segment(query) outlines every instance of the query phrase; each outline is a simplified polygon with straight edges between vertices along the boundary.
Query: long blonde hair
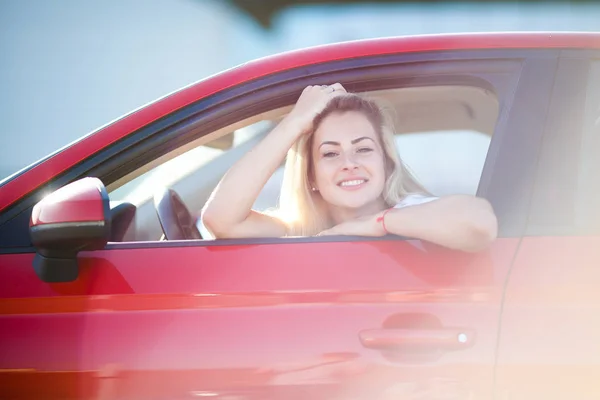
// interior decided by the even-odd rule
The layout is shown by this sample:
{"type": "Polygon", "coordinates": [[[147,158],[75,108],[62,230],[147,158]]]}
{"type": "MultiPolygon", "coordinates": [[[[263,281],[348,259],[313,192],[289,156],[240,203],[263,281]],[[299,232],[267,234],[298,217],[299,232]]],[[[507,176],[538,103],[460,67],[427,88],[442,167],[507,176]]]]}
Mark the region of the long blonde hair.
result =
{"type": "Polygon", "coordinates": [[[409,193],[417,193],[428,194],[427,190],[419,183],[401,159],[396,148],[392,120],[375,101],[367,99],[355,94],[350,94],[333,98],[326,107],[313,121],[313,129],[296,142],[287,155],[277,214],[288,226],[288,236],[312,236],[331,227],[326,203],[319,193],[311,190],[313,134],[328,115],[353,111],[361,112],[369,119],[379,136],[385,156],[386,181],[383,193],[383,199],[389,207],[396,205],[409,193]]]}

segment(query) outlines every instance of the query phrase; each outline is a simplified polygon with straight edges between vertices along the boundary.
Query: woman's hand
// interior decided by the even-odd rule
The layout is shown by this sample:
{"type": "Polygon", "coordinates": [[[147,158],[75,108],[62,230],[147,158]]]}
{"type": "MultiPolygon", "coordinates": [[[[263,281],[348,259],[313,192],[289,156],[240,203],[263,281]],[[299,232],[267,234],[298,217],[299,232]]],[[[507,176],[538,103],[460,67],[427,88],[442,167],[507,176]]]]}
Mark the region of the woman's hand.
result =
{"type": "Polygon", "coordinates": [[[300,128],[300,133],[304,134],[312,130],[312,124],[315,117],[324,110],[331,99],[338,96],[343,95],[347,93],[344,87],[339,82],[329,86],[326,85],[308,86],[304,89],[291,112],[286,116],[285,120],[289,121],[300,128]]]}
{"type": "Polygon", "coordinates": [[[384,236],[386,233],[381,222],[377,219],[383,214],[381,213],[375,215],[362,217],[341,223],[331,228],[321,232],[317,236],[339,235],[354,236],[362,236],[377,237],[384,236]]]}

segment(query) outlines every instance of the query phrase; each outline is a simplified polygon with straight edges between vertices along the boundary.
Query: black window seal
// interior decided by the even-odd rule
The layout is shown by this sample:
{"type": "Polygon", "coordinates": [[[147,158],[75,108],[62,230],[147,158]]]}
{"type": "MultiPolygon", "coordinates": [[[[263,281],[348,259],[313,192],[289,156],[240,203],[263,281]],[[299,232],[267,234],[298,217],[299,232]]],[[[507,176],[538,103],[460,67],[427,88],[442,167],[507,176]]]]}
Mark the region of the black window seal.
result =
{"type": "Polygon", "coordinates": [[[498,129],[506,132],[497,140],[492,142],[488,155],[485,166],[479,186],[486,184],[489,186],[485,191],[487,198],[491,201],[499,221],[499,237],[522,237],[525,233],[537,167],[544,130],[550,109],[550,105],[558,61],[558,50],[552,60],[531,57],[526,60],[519,77],[519,82],[509,110],[501,114],[506,117],[507,121],[499,121],[498,129]]]}

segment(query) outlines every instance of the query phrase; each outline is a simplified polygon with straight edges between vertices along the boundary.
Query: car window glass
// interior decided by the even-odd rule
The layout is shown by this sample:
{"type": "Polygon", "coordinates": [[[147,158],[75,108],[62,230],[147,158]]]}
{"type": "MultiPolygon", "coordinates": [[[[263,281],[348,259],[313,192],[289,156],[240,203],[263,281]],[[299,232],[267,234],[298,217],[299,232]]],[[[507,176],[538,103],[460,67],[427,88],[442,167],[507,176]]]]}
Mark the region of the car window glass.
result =
{"type": "Polygon", "coordinates": [[[170,187],[177,182],[213,161],[220,156],[247,141],[257,135],[263,133],[268,126],[267,121],[261,121],[237,130],[207,144],[192,149],[167,161],[110,192],[110,201],[129,202],[137,206],[142,204],[151,198],[159,186],[170,187]]]}
{"type": "Polygon", "coordinates": [[[590,65],[585,102],[583,125],[583,133],[580,150],[581,154],[577,179],[577,188],[575,211],[576,224],[579,232],[595,234],[600,233],[600,181],[598,174],[600,167],[600,158],[597,154],[600,150],[600,60],[594,60],[590,65]]]}

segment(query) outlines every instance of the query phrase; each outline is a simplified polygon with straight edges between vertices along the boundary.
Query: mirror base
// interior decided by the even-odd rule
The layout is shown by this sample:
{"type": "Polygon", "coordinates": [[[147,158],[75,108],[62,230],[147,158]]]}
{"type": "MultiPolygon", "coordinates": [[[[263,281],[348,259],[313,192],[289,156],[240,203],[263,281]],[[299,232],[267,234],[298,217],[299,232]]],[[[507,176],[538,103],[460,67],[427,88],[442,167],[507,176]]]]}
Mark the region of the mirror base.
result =
{"type": "Polygon", "coordinates": [[[37,252],[33,262],[33,266],[36,273],[41,280],[48,283],[53,283],[70,282],[76,280],[78,276],[78,266],[76,257],[68,258],[46,257],[38,253],[37,252]]]}

